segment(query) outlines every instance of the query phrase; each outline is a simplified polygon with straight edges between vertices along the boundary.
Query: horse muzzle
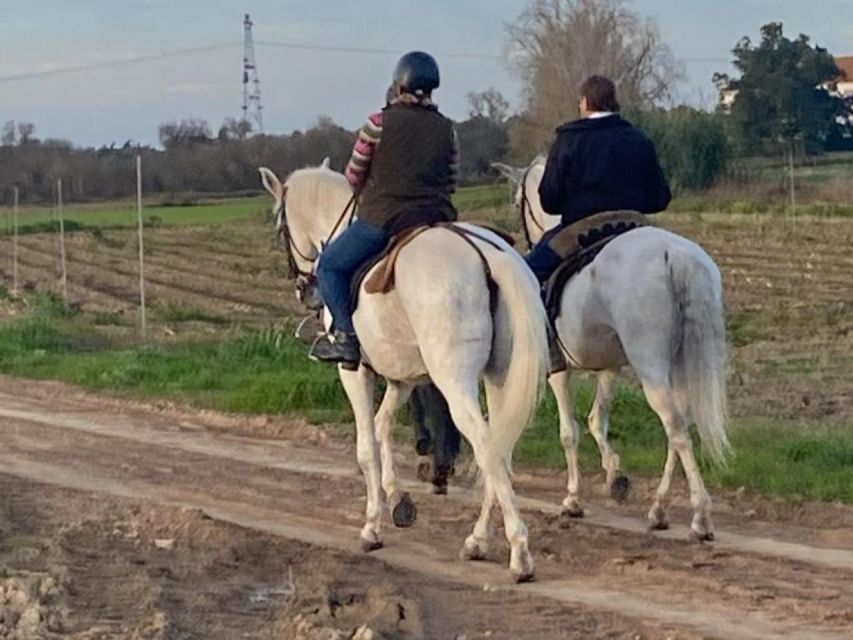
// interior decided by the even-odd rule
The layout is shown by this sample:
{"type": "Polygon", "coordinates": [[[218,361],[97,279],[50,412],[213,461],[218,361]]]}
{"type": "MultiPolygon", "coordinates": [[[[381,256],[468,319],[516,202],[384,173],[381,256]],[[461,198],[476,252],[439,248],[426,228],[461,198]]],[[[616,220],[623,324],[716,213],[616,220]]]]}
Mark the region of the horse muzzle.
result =
{"type": "Polygon", "coordinates": [[[301,275],[297,277],[296,286],[296,295],[298,300],[307,308],[312,311],[319,311],[324,307],[324,303],[317,287],[317,281],[315,276],[311,275],[301,275]]]}

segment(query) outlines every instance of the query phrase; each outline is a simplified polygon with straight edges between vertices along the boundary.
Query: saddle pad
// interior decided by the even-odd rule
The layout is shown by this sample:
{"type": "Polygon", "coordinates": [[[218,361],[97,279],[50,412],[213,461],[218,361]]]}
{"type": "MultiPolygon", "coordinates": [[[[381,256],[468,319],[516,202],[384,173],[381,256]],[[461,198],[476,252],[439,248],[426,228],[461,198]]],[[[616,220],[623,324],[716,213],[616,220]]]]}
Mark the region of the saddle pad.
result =
{"type": "Polygon", "coordinates": [[[429,226],[420,226],[411,228],[395,236],[381,255],[374,272],[365,282],[365,292],[369,294],[389,292],[394,286],[394,269],[398,257],[403,248],[424,231],[430,228],[429,226]]]}
{"type": "Polygon", "coordinates": [[[614,239],[639,227],[636,226],[628,227],[617,225],[609,230],[609,234],[564,259],[564,260],[545,283],[543,287],[543,297],[549,320],[553,323],[560,314],[561,308],[562,293],[569,280],[579,273],[586,267],[591,264],[603,249],[614,239]]]}
{"type": "Polygon", "coordinates": [[[548,241],[548,246],[563,258],[570,258],[582,251],[595,245],[601,240],[608,237],[612,237],[633,229],[648,225],[650,220],[644,215],[634,211],[614,211],[600,213],[589,217],[569,226],[558,233],[548,241]]]}
{"type": "MultiPolygon", "coordinates": [[[[350,309],[354,312],[358,305],[361,286],[363,281],[365,292],[369,294],[390,292],[394,287],[394,273],[396,262],[402,249],[423,232],[429,229],[440,227],[455,233],[467,241],[478,254],[483,264],[490,291],[490,303],[493,307],[496,303],[496,292],[487,260],[474,242],[476,240],[486,243],[499,250],[503,250],[501,246],[492,240],[464,227],[459,226],[453,222],[441,222],[434,224],[426,224],[408,229],[392,237],[384,249],[367,261],[357,269],[350,282],[350,309]]],[[[486,227],[482,227],[486,230],[491,231],[503,239],[503,234],[486,227]]]]}

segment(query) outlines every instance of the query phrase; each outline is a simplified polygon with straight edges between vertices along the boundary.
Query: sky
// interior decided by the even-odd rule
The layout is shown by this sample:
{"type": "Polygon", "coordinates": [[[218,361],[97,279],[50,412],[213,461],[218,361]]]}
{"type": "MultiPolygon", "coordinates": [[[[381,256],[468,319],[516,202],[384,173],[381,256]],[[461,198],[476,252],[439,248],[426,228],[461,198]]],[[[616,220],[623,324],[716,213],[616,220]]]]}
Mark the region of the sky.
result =
{"type": "MultiPolygon", "coordinates": [[[[264,126],[269,134],[309,128],[322,114],[353,130],[380,105],[398,54],[415,48],[434,52],[442,67],[443,83],[436,99],[449,117],[465,118],[469,91],[496,87],[518,108],[521,83],[501,59],[506,41],[506,26],[524,10],[527,0],[91,0],[0,0],[0,122],[11,120],[34,122],[40,138],[58,138],[89,147],[131,141],[156,145],[158,124],[188,116],[207,119],[215,132],[224,119],[241,115],[242,13],[249,12],[255,24],[256,56],[264,106],[264,126]],[[209,45],[224,46],[140,63],[16,80],[12,76],[113,61],[209,45]],[[268,45],[263,42],[289,42],[336,47],[382,48],[395,52],[379,54],[294,50],[268,45]],[[452,57],[459,53],[492,55],[499,59],[452,57]]],[[[663,39],[684,64],[685,78],[677,90],[677,98],[696,104],[713,104],[715,91],[710,79],[714,71],[730,71],[730,50],[744,34],[758,40],[760,26],[771,21],[783,21],[788,37],[802,32],[837,55],[853,54],[853,0],[633,0],[628,3],[637,12],[657,20],[663,39]]]]}

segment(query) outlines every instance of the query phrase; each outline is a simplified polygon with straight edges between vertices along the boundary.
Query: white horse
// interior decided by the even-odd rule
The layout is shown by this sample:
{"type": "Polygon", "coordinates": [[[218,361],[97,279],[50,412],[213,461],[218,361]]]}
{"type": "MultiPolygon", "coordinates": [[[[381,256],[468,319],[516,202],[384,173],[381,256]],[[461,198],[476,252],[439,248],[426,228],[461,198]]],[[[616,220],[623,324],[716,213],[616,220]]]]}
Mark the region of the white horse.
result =
{"type": "MultiPolygon", "coordinates": [[[[725,379],[726,349],[721,277],[716,264],[698,244],[664,230],[647,226],[611,240],[591,265],[570,280],[563,292],[556,330],[571,368],[598,372],[597,392],[589,418],[589,429],[598,445],[611,494],[618,499],[627,495],[629,484],[621,469],[620,458],[611,448],[607,438],[609,414],[617,372],[629,364],[639,378],[647,401],[662,421],[669,443],[663,476],[647,518],[652,529],[667,529],[667,498],[677,459],[681,460],[689,486],[693,516],[691,527],[698,539],[713,540],[710,500],[695,458],[688,428],[691,421],[697,425],[704,449],[715,462],[723,462],[728,451],[725,379]]],[[[561,219],[544,213],[537,192],[545,170],[546,158],[539,156],[525,169],[493,164],[516,185],[515,200],[528,241],[534,244],[561,219]]],[[[579,502],[579,476],[577,450],[580,430],[572,410],[568,371],[548,377],[559,406],[560,433],[568,468],[568,494],[564,502],[564,513],[572,518],[584,515],[579,502]]]]}
{"type": "MultiPolygon", "coordinates": [[[[518,581],[531,580],[534,570],[526,527],[517,508],[509,474],[509,462],[514,445],[535,411],[547,368],[547,345],[544,309],[539,298],[539,286],[519,255],[497,235],[470,225],[463,225],[479,238],[470,243],[451,230],[441,227],[424,231],[402,249],[396,265],[394,289],[386,294],[368,294],[362,287],[353,322],[370,367],[361,365],[356,372],[340,368],[340,377],[354,411],[357,434],[357,455],[367,486],[366,522],[360,536],[365,551],[381,547],[380,527],[384,491],[397,526],[408,526],[415,519],[410,497],[398,489],[392,458],[391,434],[397,409],[406,401],[415,384],[430,377],[446,398],[454,421],[470,443],[484,479],[484,501],[481,515],[461,554],[468,559],[482,559],[489,545],[491,504],[495,499],[501,507],[507,539],[511,545],[510,570],[518,581]],[[374,419],[374,384],[377,373],[387,379],[387,391],[374,419]],[[480,379],[484,380],[489,419],[484,418],[479,399],[480,379]],[[496,286],[496,300],[492,299],[485,266],[496,286]]],[[[313,277],[315,263],[324,245],[347,225],[341,219],[352,194],[344,176],[329,169],[326,161],[321,167],[296,170],[283,185],[271,170],[260,168],[263,183],[275,199],[276,220],[300,276],[302,290],[313,277]]]]}

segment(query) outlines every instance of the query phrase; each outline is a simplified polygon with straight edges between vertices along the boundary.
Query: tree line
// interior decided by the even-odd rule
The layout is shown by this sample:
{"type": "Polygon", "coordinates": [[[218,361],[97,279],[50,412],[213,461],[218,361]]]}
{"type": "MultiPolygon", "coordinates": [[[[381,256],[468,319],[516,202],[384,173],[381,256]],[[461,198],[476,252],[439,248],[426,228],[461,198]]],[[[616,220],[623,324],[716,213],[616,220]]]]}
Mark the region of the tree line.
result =
{"type": "MultiPolygon", "coordinates": [[[[523,104],[514,115],[506,99],[494,89],[469,93],[470,113],[456,125],[461,147],[461,177],[464,184],[496,179],[489,163],[508,160],[522,165],[547,148],[559,123],[577,117],[578,85],[591,73],[605,74],[616,81],[625,116],[645,130],[657,146],[663,164],[676,190],[700,190],[712,186],[727,170],[731,158],[741,155],[774,154],[813,153],[853,147],[853,101],[845,101],[831,90],[841,74],[831,54],[802,35],[791,41],[777,22],[763,26],[757,44],[745,36],[733,48],[734,63],[740,75],[714,74],[721,97],[735,95],[712,111],[674,103],[673,92],[684,72],[653,21],[634,11],[625,0],[532,0],[507,32],[508,55],[522,85],[523,104]]],[[[128,143],[95,149],[79,149],[64,141],[38,139],[33,124],[6,122],[0,138],[0,187],[6,200],[9,186],[20,185],[25,202],[50,202],[56,177],[63,177],[70,200],[123,198],[135,191],[134,158],[141,153],[144,164],[144,190],[179,201],[188,194],[236,193],[258,189],[257,166],[268,166],[282,175],[330,157],[334,168],[343,169],[356,134],[323,117],[311,128],[286,135],[253,135],[247,122],[227,118],[215,134],[207,122],[193,118],[161,124],[158,133],[162,149],[128,143]]]]}

